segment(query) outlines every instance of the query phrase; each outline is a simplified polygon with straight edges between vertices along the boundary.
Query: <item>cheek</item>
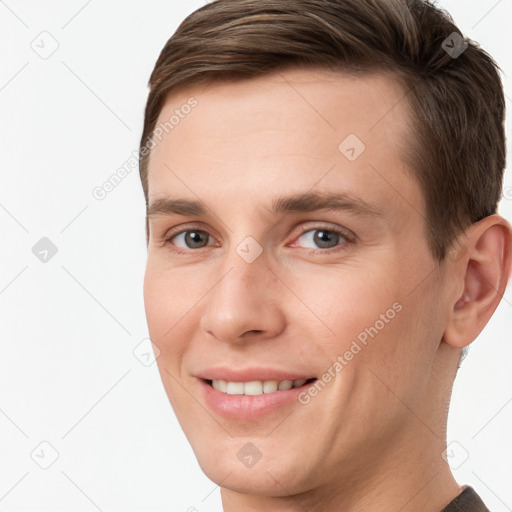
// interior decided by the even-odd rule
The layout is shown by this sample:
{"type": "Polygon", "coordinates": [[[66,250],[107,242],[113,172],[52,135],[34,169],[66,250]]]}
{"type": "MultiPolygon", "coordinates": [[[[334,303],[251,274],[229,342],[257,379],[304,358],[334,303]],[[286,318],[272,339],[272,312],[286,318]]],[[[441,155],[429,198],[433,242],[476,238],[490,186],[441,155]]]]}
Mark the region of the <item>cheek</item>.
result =
{"type": "Polygon", "coordinates": [[[154,343],[162,337],[166,330],[170,327],[172,320],[168,315],[173,315],[174,308],[169,307],[172,299],[167,282],[165,278],[161,278],[160,273],[153,271],[148,265],[144,279],[144,303],[149,332],[154,343]]]}
{"type": "MultiPolygon", "coordinates": [[[[350,367],[346,377],[359,375],[367,385],[383,386],[377,382],[372,384],[376,378],[368,369],[372,369],[389,385],[406,394],[410,392],[409,383],[417,380],[427,370],[436,349],[440,323],[435,312],[435,301],[428,287],[424,290],[418,288],[412,293],[413,286],[407,287],[408,278],[404,273],[391,267],[374,268],[371,272],[353,265],[336,272],[318,272],[314,277],[310,275],[298,290],[298,294],[303,300],[319,317],[326,327],[317,332],[310,331],[310,338],[323,353],[323,363],[326,369],[341,357],[343,368],[350,367]]],[[[308,319],[304,316],[301,327],[304,332],[308,330],[308,319]]]]}
{"type": "Polygon", "coordinates": [[[182,267],[173,267],[157,256],[148,256],[148,260],[144,280],[144,300],[148,321],[157,328],[163,322],[167,325],[167,329],[176,324],[201,297],[205,292],[201,286],[202,280],[198,278],[198,273],[192,273],[182,267]]]}
{"type": "Polygon", "coordinates": [[[365,341],[361,354],[357,356],[362,364],[357,371],[366,372],[368,392],[374,394],[376,402],[388,404],[388,411],[403,412],[403,402],[413,407],[421,399],[442,334],[442,320],[439,314],[441,310],[438,306],[436,298],[427,290],[417,290],[409,295],[403,294],[398,289],[395,295],[381,302],[381,308],[377,309],[372,306],[373,313],[368,318],[368,324],[361,332],[365,341]],[[391,304],[387,301],[391,298],[391,304]],[[391,309],[387,309],[392,304],[391,309]]]}
{"type": "Polygon", "coordinates": [[[181,418],[180,409],[190,403],[190,396],[182,396],[182,388],[176,381],[182,380],[181,369],[182,359],[188,345],[193,332],[191,308],[199,299],[199,291],[188,284],[182,273],[157,264],[148,257],[143,287],[145,309],[149,334],[152,341],[158,348],[160,352],[156,362],[166,393],[172,407],[177,413],[179,419],[181,418]]]}
{"type": "MultiPolygon", "coordinates": [[[[354,265],[349,265],[334,272],[332,268],[317,272],[302,281],[302,285],[298,291],[298,295],[309,308],[319,316],[325,326],[321,332],[326,333],[324,338],[321,342],[333,361],[339,355],[350,348],[352,341],[358,341],[361,347],[365,347],[365,342],[389,330],[389,326],[399,320],[401,306],[399,302],[398,295],[386,278],[378,276],[354,265]]],[[[318,336],[311,339],[319,342],[318,336]]]]}
{"type": "Polygon", "coordinates": [[[166,354],[170,351],[176,351],[181,349],[176,343],[179,339],[186,343],[186,336],[180,335],[190,322],[187,314],[201,296],[201,291],[187,280],[183,273],[159,266],[148,260],[144,280],[144,303],[148,327],[151,339],[159,348],[164,359],[166,354]]]}

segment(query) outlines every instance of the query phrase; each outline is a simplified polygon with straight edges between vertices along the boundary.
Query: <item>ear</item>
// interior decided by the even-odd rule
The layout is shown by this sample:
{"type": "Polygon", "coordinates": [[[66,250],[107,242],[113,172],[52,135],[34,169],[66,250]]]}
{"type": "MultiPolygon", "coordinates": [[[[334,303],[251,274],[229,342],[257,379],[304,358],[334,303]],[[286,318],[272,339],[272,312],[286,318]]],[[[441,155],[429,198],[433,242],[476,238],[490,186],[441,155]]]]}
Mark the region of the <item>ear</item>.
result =
{"type": "Polygon", "coordinates": [[[507,285],[511,270],[512,240],[512,229],[509,223],[499,215],[495,214],[484,218],[471,226],[463,235],[462,250],[462,257],[455,262],[454,272],[461,276],[457,292],[452,300],[452,304],[443,338],[446,343],[454,347],[462,348],[470,344],[480,333],[496,309],[501,300],[507,285]]]}

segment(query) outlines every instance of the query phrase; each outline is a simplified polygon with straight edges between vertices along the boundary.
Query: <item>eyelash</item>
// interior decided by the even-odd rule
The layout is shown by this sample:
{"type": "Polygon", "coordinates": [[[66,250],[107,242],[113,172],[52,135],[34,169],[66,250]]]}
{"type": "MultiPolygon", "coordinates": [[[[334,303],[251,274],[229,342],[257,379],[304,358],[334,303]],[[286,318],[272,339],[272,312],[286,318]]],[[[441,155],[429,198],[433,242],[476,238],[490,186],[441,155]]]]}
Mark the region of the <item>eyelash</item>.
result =
{"type": "MultiPolygon", "coordinates": [[[[332,248],[324,249],[306,249],[308,252],[313,254],[338,252],[346,249],[346,246],[355,242],[356,236],[347,231],[337,228],[322,226],[310,226],[306,227],[302,227],[300,232],[296,238],[299,238],[306,233],[312,231],[325,231],[334,234],[340,235],[345,241],[332,248]]],[[[202,249],[205,249],[210,246],[207,246],[196,249],[189,249],[185,250],[177,247],[172,243],[172,239],[181,234],[189,232],[198,231],[204,233],[208,236],[212,236],[207,231],[198,226],[187,226],[187,229],[182,229],[176,232],[172,231],[164,236],[165,245],[172,246],[172,251],[179,254],[189,254],[192,252],[201,252],[202,249]]]]}

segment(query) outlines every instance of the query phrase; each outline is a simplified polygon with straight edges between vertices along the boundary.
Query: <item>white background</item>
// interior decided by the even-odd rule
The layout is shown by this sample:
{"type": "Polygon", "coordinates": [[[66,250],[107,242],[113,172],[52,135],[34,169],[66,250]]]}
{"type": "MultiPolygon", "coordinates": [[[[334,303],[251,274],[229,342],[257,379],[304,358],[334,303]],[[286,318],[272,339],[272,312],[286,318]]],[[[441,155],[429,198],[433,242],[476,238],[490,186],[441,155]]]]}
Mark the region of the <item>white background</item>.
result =
{"type": "MultiPolygon", "coordinates": [[[[0,511],[194,511],[221,511],[219,488],[203,475],[169,405],[155,365],[145,366],[132,353],[137,345],[148,336],[143,307],[142,286],[145,262],[144,199],[136,168],[102,201],[93,198],[92,190],[106,181],[138,148],[150,72],[161,49],[183,18],[204,2],[83,0],[61,1],[0,1],[0,36],[1,168],[0,211],[2,234],[0,291],[1,325],[0,384],[0,511]],[[59,251],[44,264],[31,251],[41,237],[48,237],[59,251]],[[58,49],[45,60],[30,45],[42,44],[47,50],[58,43],[58,49]],[[38,466],[50,463],[54,449],[59,457],[47,470],[38,466]]],[[[490,323],[473,346],[456,380],[448,431],[454,461],[466,459],[454,474],[459,482],[473,485],[493,512],[512,511],[512,346],[510,342],[512,295],[509,289],[490,323]]],[[[450,11],[464,34],[480,43],[495,58],[508,77],[512,71],[511,38],[512,0],[444,1],[438,3],[450,11]]],[[[512,220],[511,193],[500,205],[500,213],[512,220]]],[[[510,80],[503,76],[509,109],[512,96],[510,80]]],[[[505,186],[512,187],[512,181],[507,171],[505,186]]],[[[143,354],[147,345],[143,344],[136,353],[143,354]]],[[[507,132],[512,134],[509,117],[507,132]]]]}

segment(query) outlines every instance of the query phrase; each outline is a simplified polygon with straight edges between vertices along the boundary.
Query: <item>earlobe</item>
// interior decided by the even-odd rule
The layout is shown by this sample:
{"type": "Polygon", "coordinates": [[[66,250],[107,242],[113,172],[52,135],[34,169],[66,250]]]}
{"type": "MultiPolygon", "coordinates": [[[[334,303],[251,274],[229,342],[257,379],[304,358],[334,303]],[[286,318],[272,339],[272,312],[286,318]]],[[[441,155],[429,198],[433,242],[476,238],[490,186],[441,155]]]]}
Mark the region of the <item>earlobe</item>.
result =
{"type": "Polygon", "coordinates": [[[463,281],[463,292],[454,298],[453,307],[449,315],[443,338],[446,343],[458,348],[462,348],[470,344],[480,333],[491,317],[500,302],[506,287],[511,271],[512,239],[512,230],[507,221],[498,215],[492,215],[471,226],[465,235],[466,252],[464,258],[452,264],[456,266],[464,266],[461,274],[463,281]]]}

